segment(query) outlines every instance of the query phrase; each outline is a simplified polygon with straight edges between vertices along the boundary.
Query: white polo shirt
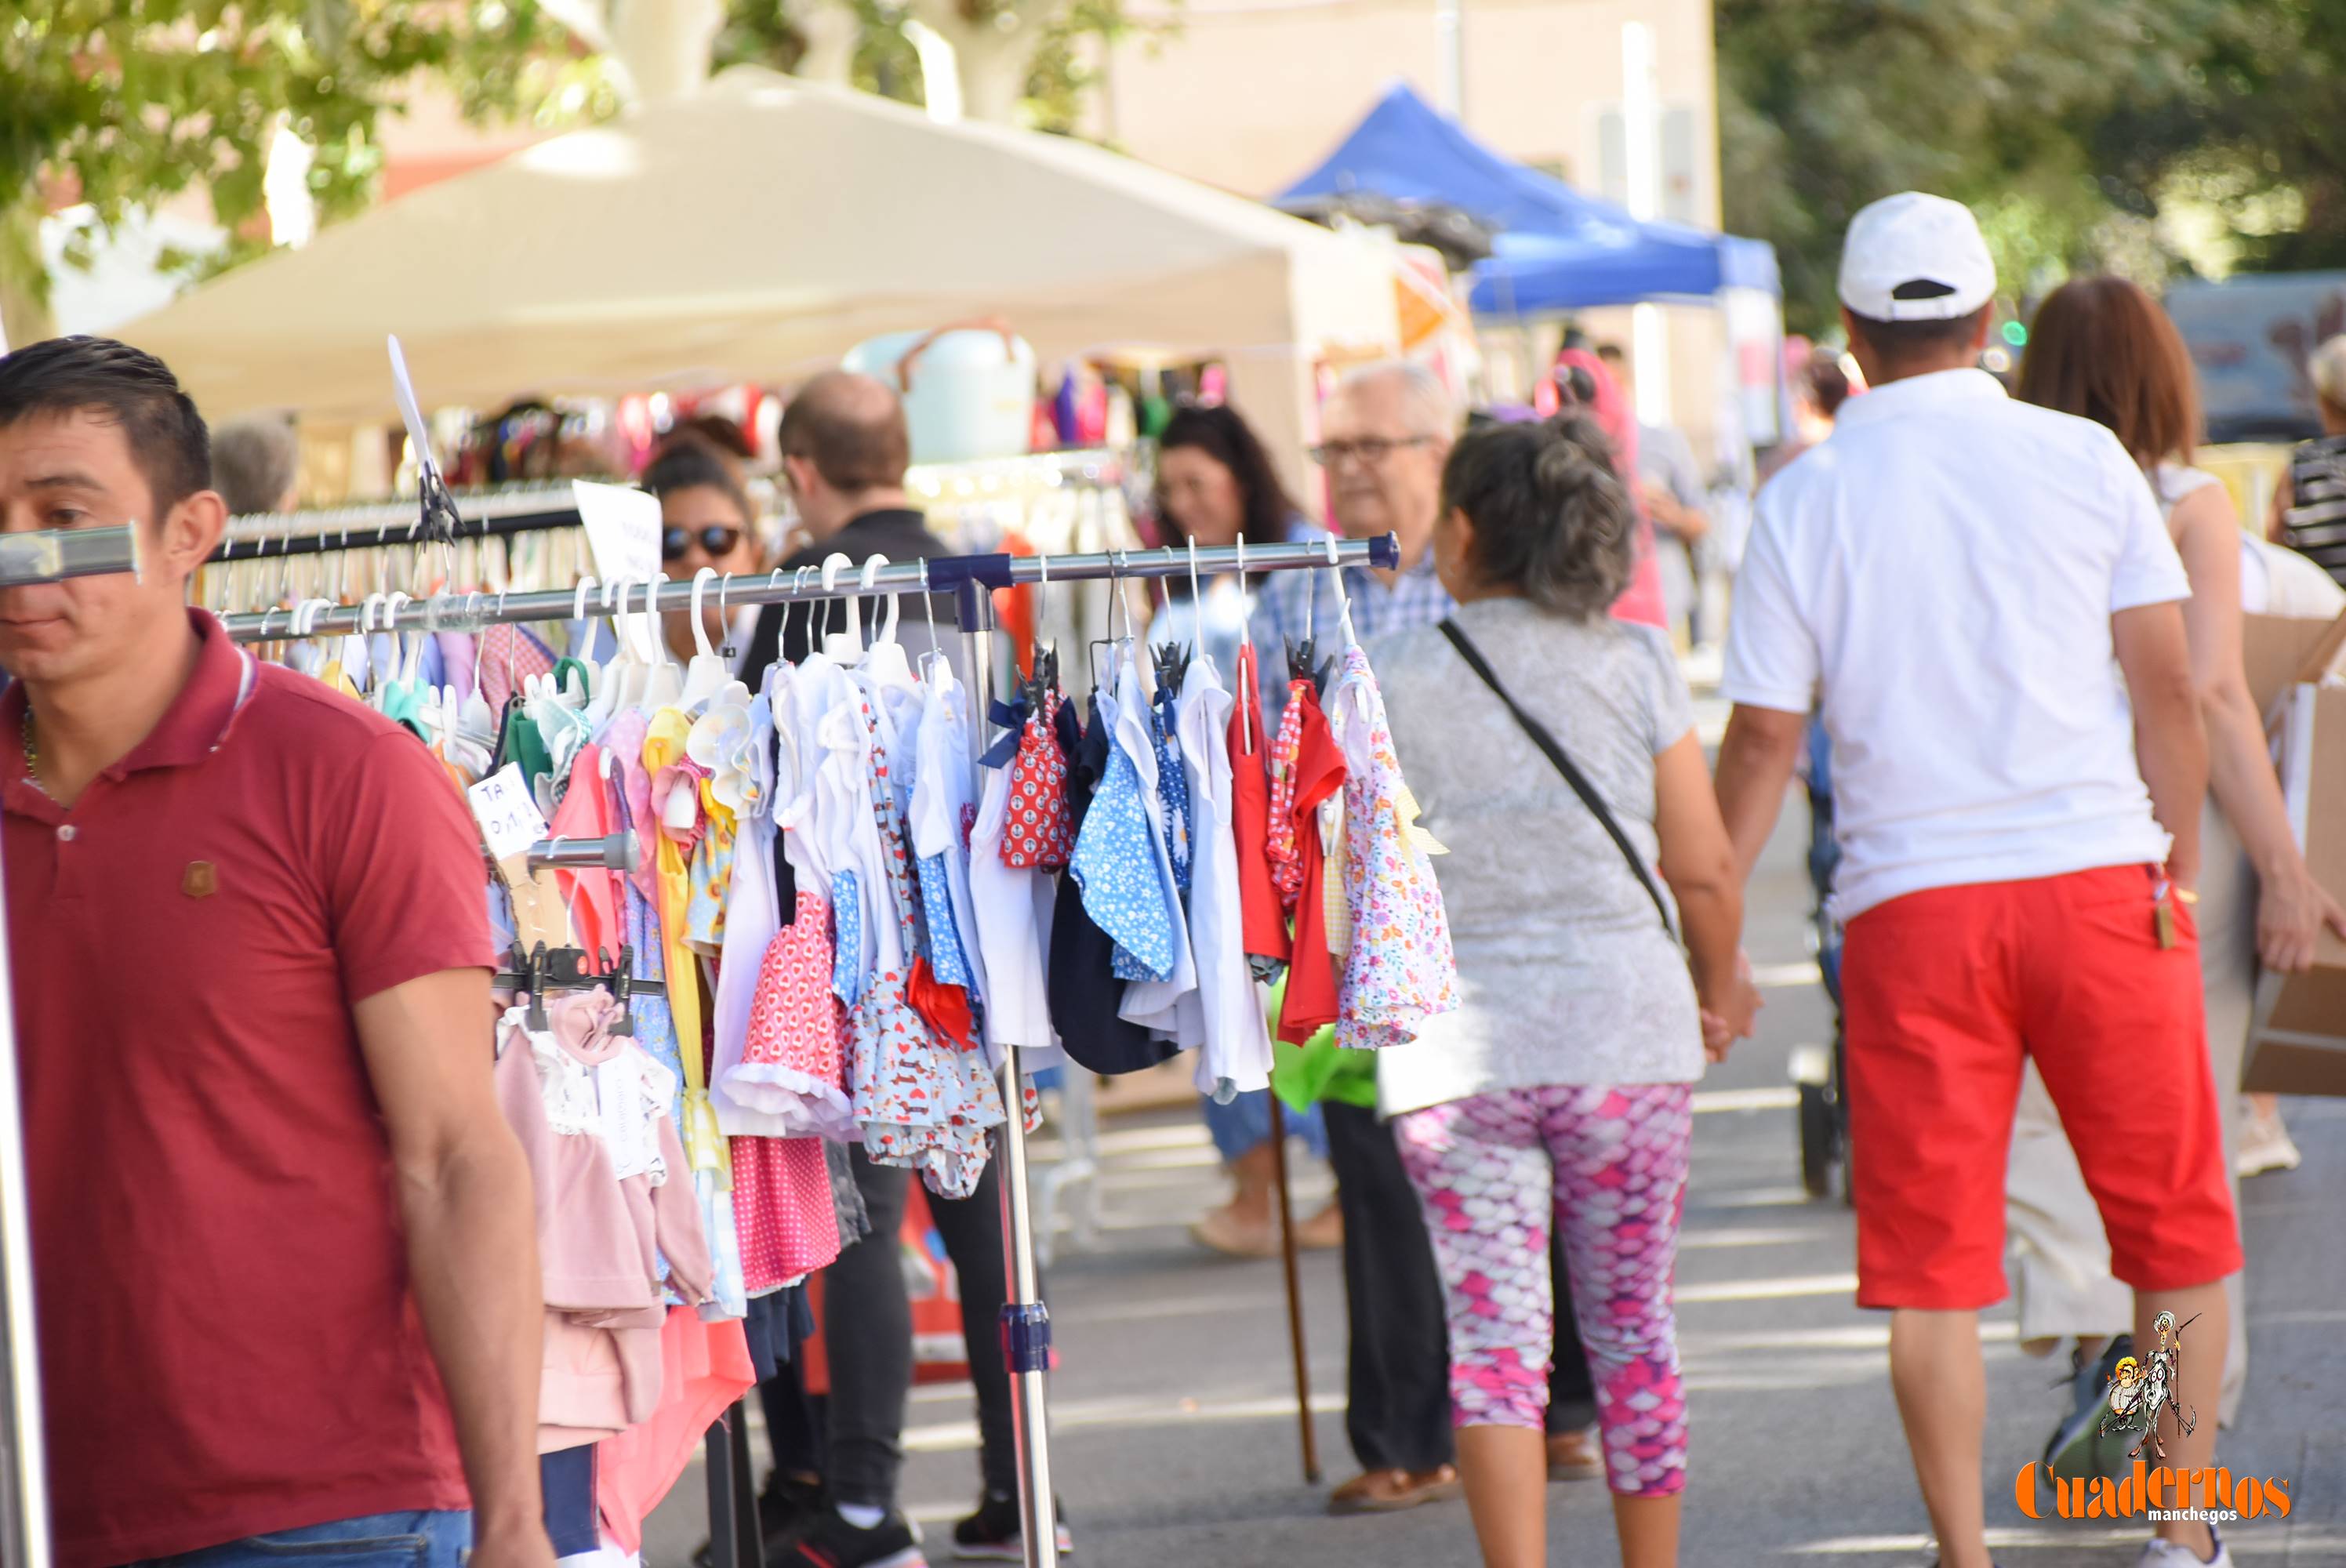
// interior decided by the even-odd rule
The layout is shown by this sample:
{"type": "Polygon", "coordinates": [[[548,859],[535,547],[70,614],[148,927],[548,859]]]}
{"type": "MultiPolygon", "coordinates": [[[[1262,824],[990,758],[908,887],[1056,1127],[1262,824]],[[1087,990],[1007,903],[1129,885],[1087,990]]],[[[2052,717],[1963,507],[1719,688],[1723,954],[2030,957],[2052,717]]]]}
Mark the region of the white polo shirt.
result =
{"type": "Polygon", "coordinates": [[[2169,840],[2155,820],[2135,755],[2129,704],[2113,649],[2113,613],[2188,597],[2188,582],[2145,476],[2104,426],[2011,400],[1985,372],[1961,369],[1893,382],[1849,401],[1830,440],[1802,455],[1765,487],[1735,594],[1722,692],[1734,702],[1800,714],[1818,708],[1831,740],[1836,831],[1842,850],[1834,909],[1845,920],[1889,899],[1928,888],[2026,879],[2166,859],[2169,840]]]}

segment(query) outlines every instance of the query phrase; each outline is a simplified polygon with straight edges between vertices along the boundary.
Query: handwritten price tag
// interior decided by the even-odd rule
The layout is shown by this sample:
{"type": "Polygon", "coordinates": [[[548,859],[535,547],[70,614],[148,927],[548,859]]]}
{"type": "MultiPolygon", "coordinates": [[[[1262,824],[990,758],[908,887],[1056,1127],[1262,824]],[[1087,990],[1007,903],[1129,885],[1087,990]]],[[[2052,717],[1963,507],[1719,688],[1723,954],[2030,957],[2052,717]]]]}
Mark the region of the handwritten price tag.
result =
{"type": "Polygon", "coordinates": [[[492,859],[501,862],[525,853],[530,847],[546,838],[547,827],[516,765],[510,763],[467,790],[469,802],[492,859]]]}

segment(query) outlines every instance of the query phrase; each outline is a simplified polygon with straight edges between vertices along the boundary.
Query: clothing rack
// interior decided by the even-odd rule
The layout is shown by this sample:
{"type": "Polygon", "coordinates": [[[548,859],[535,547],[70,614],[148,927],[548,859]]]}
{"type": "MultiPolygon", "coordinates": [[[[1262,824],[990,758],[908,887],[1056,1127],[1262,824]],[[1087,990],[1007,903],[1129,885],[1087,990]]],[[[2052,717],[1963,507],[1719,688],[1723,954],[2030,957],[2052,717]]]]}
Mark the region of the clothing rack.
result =
{"type": "MultiPolygon", "coordinates": [[[[954,593],[973,705],[972,752],[986,749],[993,675],[990,647],[992,588],[1090,580],[1349,566],[1399,567],[1398,541],[1388,535],[1370,540],[1327,540],[1297,545],[1125,550],[1051,557],[1000,554],[946,556],[836,574],[825,585],[811,571],[743,576],[704,571],[689,582],[617,580],[598,593],[592,578],[566,592],[440,594],[417,601],[395,594],[352,606],[313,600],[293,608],[221,617],[229,637],[243,643],[381,631],[476,631],[489,625],[576,619],[593,614],[697,613],[711,587],[725,606],[790,603],[913,592],[954,593]]],[[[999,1135],[1009,1289],[1001,1327],[1013,1400],[1021,1475],[1022,1540],[1026,1568],[1056,1568],[1056,1524],[1049,1461],[1045,1379],[1052,1350],[1048,1313],[1039,1295],[1018,1046],[1010,1044],[1004,1066],[1005,1117],[999,1135]]],[[[737,1411],[709,1432],[712,1541],[717,1568],[755,1568],[757,1533],[744,1424],[737,1411]]],[[[588,840],[563,849],[590,858],[602,847],[588,840]]]]}
{"type": "Polygon", "coordinates": [[[969,555],[888,565],[869,575],[843,570],[828,587],[810,570],[722,575],[709,570],[690,582],[584,579],[576,589],[509,594],[446,593],[416,599],[395,594],[354,606],[311,600],[300,606],[220,616],[229,637],[241,643],[388,631],[473,632],[492,625],[577,619],[592,616],[684,612],[712,592],[723,606],[797,603],[919,592],[974,594],[974,590],[1105,579],[1176,576],[1190,573],[1252,572],[1365,565],[1392,569],[1398,565],[1398,543],[1391,534],[1378,538],[1274,545],[1118,550],[1070,555],[969,555]]]}
{"type": "MultiPolygon", "coordinates": [[[[424,532],[420,498],[406,498],[382,503],[281,514],[248,514],[230,519],[228,535],[207,560],[213,564],[432,543],[424,532]]],[[[581,524],[581,518],[569,484],[535,485],[454,497],[464,504],[467,515],[451,528],[454,539],[495,537],[581,524]]]]}

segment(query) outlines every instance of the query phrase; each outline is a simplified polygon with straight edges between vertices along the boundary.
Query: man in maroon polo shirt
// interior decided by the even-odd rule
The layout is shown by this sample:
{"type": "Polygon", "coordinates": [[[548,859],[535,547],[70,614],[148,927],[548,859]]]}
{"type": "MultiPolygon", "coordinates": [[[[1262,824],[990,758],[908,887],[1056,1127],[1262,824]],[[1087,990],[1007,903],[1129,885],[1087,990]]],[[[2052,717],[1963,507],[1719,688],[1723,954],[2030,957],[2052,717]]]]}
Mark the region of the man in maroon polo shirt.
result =
{"type": "Polygon", "coordinates": [[[552,1557],[539,1518],[535,1440],[541,1320],[527,1168],[492,1095],[490,955],[477,836],[444,776],[411,735],[303,677],[255,662],[184,601],[187,582],[224,531],[203,421],[162,362],[107,340],[72,337],[0,357],[0,525],[9,531],[137,524],[145,574],[0,591],[0,661],[18,680],[0,701],[0,790],[52,1512],[57,1559],[68,1568],[101,1568],[200,1553],[202,1568],[351,1561],[380,1553],[426,1568],[542,1568],[552,1557]]]}

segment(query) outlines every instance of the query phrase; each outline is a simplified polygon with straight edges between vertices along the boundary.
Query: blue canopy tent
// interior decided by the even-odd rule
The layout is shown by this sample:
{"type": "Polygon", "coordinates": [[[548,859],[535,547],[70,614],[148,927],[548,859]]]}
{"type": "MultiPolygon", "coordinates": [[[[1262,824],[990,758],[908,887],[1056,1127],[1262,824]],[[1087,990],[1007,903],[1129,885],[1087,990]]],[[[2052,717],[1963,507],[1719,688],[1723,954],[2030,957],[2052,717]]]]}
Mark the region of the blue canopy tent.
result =
{"type": "Polygon", "coordinates": [[[1480,316],[1516,317],[1670,298],[1708,299],[1726,288],[1750,288],[1779,295],[1780,285],[1773,248],[1765,243],[1663,222],[1641,221],[1615,205],[1586,196],[1560,180],[1512,162],[1476,141],[1459,124],[1423,101],[1406,84],[1396,84],[1329,158],[1276,199],[1283,206],[1368,193],[1403,204],[1454,208],[1495,230],[1494,254],[1475,265],[1471,308],[1480,316]]]}

